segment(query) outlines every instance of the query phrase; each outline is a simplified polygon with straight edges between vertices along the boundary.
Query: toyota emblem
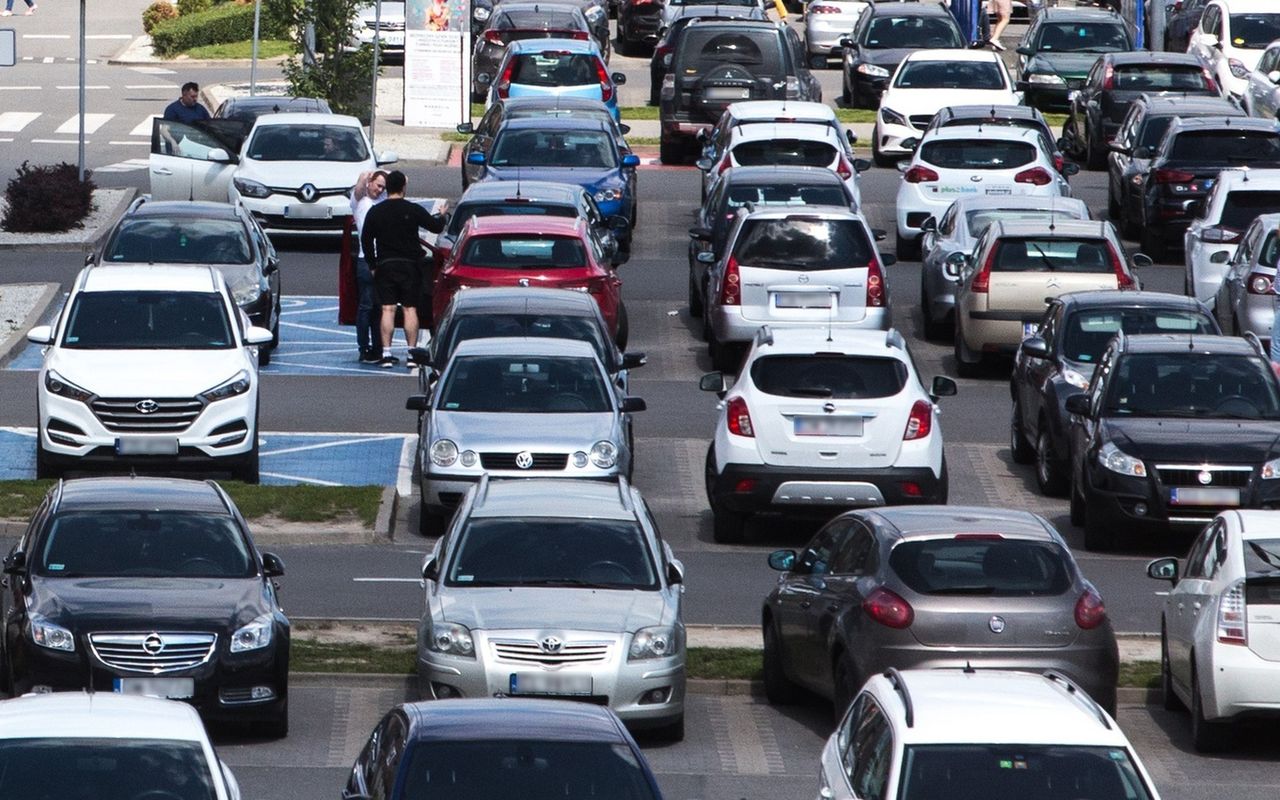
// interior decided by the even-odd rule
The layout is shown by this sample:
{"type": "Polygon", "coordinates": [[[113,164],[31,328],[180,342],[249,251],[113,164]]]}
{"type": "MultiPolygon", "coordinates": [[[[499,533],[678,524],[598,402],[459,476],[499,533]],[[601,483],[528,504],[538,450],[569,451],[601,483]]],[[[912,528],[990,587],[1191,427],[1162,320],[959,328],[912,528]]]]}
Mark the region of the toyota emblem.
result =
{"type": "Polygon", "coordinates": [[[526,470],[532,467],[533,463],[533,455],[528,451],[522,451],[515,456],[515,464],[519,469],[526,470]]]}
{"type": "Polygon", "coordinates": [[[145,399],[135,404],[135,409],[140,413],[146,415],[154,413],[160,409],[160,405],[152,399],[145,399]]]}
{"type": "Polygon", "coordinates": [[[554,636],[547,636],[540,640],[539,645],[540,650],[547,654],[556,654],[561,651],[563,644],[562,640],[554,636]]]}
{"type": "Polygon", "coordinates": [[[1197,478],[1200,484],[1205,485],[1212,483],[1213,479],[1212,473],[1208,470],[1202,470],[1198,473],[1197,478]]]}
{"type": "Polygon", "coordinates": [[[165,644],[160,634],[152,633],[145,638],[142,644],[143,651],[152,656],[158,655],[164,650],[165,644]]]}
{"type": "Polygon", "coordinates": [[[1006,628],[1006,622],[1002,617],[995,615],[990,618],[988,622],[989,629],[995,634],[1002,634],[1006,628]]]}
{"type": "Polygon", "coordinates": [[[312,183],[306,183],[301,186],[298,193],[298,197],[304,202],[310,203],[315,201],[318,195],[318,190],[312,183]]]}

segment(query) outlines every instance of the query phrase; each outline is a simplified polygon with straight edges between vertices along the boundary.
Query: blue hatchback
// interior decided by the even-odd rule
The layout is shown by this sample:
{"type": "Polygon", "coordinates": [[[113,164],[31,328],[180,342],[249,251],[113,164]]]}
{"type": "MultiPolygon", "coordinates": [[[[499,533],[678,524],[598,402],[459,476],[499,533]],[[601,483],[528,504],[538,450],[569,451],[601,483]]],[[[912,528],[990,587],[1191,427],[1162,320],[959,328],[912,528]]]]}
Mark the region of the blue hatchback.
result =
{"type": "Polygon", "coordinates": [[[513,98],[535,96],[558,96],[581,97],[599,100],[607,107],[616,121],[619,117],[617,87],[626,82],[625,74],[609,73],[598,45],[592,40],[548,38],[518,40],[507,45],[507,51],[496,72],[497,77],[489,92],[487,106],[513,98]]]}

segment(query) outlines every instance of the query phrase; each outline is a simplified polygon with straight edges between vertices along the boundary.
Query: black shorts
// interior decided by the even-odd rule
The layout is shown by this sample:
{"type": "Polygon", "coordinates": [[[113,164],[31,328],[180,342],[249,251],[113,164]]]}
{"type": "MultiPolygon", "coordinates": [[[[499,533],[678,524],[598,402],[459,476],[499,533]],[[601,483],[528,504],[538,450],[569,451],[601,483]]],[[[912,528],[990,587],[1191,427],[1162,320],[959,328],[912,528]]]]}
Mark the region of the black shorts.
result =
{"type": "Polygon", "coordinates": [[[381,262],[374,274],[374,291],[376,302],[380,305],[400,305],[408,307],[415,307],[422,301],[422,275],[423,269],[421,263],[400,259],[381,262]]]}

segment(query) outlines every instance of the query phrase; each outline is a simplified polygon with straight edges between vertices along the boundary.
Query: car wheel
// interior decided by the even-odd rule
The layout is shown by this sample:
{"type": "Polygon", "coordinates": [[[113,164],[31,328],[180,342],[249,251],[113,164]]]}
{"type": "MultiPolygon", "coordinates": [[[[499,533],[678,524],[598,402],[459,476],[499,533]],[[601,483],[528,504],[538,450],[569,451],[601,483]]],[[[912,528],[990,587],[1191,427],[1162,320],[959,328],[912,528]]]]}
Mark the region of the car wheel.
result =
{"type": "Polygon", "coordinates": [[[689,275],[688,286],[688,308],[691,317],[696,319],[704,317],[704,311],[701,293],[696,284],[694,275],[691,270],[689,275]]]}
{"type": "Polygon", "coordinates": [[[828,57],[821,54],[809,54],[809,64],[811,69],[820,70],[825,70],[828,65],[828,57]]]}
{"type": "Polygon", "coordinates": [[[1140,233],[1140,247],[1142,252],[1158,263],[1164,262],[1166,255],[1166,244],[1162,232],[1149,224],[1143,224],[1140,233]]]}
{"type": "Polygon", "coordinates": [[[667,742],[680,742],[684,740],[685,736],[685,717],[682,713],[675,721],[658,728],[653,729],[651,732],[652,737],[659,740],[667,742]]]}
{"type": "Polygon", "coordinates": [[[1171,711],[1179,711],[1184,710],[1185,706],[1173,689],[1168,649],[1167,634],[1164,623],[1162,621],[1161,640],[1161,647],[1160,676],[1162,700],[1162,704],[1165,709],[1171,711]]]}
{"type": "Polygon", "coordinates": [[[835,662],[833,672],[834,679],[833,694],[833,707],[835,723],[838,725],[861,687],[856,681],[856,677],[844,656],[840,654],[835,662]]]}
{"type": "Polygon", "coordinates": [[[241,458],[240,462],[233,470],[233,478],[248,484],[258,484],[260,480],[260,445],[258,435],[258,427],[256,417],[255,422],[249,434],[255,438],[251,450],[241,458]]]}
{"type": "Polygon", "coordinates": [[[739,349],[738,345],[719,341],[712,330],[708,342],[708,352],[710,356],[713,369],[723,372],[736,374],[740,367],[739,349]]]}
{"type": "Polygon", "coordinates": [[[48,453],[39,445],[39,439],[37,439],[36,452],[36,475],[37,479],[49,479],[56,480],[62,477],[63,471],[61,468],[54,465],[48,453]]]}
{"type": "Polygon", "coordinates": [[[258,347],[257,362],[259,367],[261,367],[269,365],[272,356],[273,350],[269,345],[259,345],[258,347]]]}
{"type": "Polygon", "coordinates": [[[945,339],[948,333],[948,326],[946,322],[935,320],[932,314],[928,297],[924,287],[924,281],[922,276],[921,298],[920,302],[923,326],[923,335],[926,340],[938,340],[945,339]]]}
{"type": "Polygon", "coordinates": [[[617,313],[618,317],[617,330],[615,336],[615,340],[620,350],[625,350],[629,337],[629,321],[625,304],[620,301],[617,313]]]}
{"type": "Polygon", "coordinates": [[[628,35],[626,31],[626,26],[620,16],[617,23],[616,38],[617,38],[616,51],[623,56],[629,56],[633,54],[633,47],[631,43],[628,39],[628,35]]]}
{"type": "Polygon", "coordinates": [[[1230,730],[1227,724],[1220,722],[1211,722],[1205,718],[1202,698],[1197,673],[1193,666],[1191,678],[1192,703],[1191,708],[1191,729],[1194,748],[1199,752],[1208,753],[1222,751],[1229,744],[1230,730]]]}
{"type": "Polygon", "coordinates": [[[1086,165],[1089,170],[1101,170],[1105,168],[1106,164],[1106,151],[1101,148],[1096,146],[1095,141],[1096,137],[1091,135],[1086,143],[1086,165]]]}
{"type": "Polygon", "coordinates": [[[844,73],[842,64],[842,80],[840,100],[844,107],[849,108],[854,106],[854,99],[850,91],[849,85],[847,81],[847,73],[844,73]]]}
{"type": "Polygon", "coordinates": [[[260,725],[258,729],[269,738],[276,739],[282,739],[287,738],[289,731],[289,719],[288,702],[286,698],[278,715],[272,719],[260,725]]]}
{"type": "Polygon", "coordinates": [[[671,140],[662,136],[659,143],[660,151],[660,159],[664,165],[678,165],[685,163],[685,154],[687,149],[683,142],[671,140]]]}
{"type": "Polygon", "coordinates": [[[660,83],[652,79],[651,80],[651,84],[648,105],[656,107],[660,104],[660,83]]]}
{"type": "Polygon", "coordinates": [[[1054,497],[1061,496],[1065,488],[1066,481],[1062,465],[1053,457],[1051,447],[1052,443],[1046,422],[1042,420],[1036,442],[1035,454],[1037,486],[1045,496],[1054,497]]]}
{"type": "Polygon", "coordinates": [[[964,342],[963,334],[958,325],[954,335],[953,350],[957,373],[961,377],[968,378],[977,377],[981,371],[982,359],[980,354],[974,354],[970,352],[964,342]]]}
{"type": "Polygon", "coordinates": [[[798,688],[785,674],[780,642],[772,619],[764,623],[763,634],[763,681],[766,698],[771,705],[792,705],[798,698],[798,688]]]}
{"type": "Polygon", "coordinates": [[[1108,189],[1108,204],[1107,208],[1108,218],[1119,228],[1123,227],[1121,219],[1122,214],[1121,209],[1121,204],[1113,192],[1108,189]]]}
{"type": "Polygon", "coordinates": [[[878,144],[878,139],[873,128],[872,141],[872,152],[874,164],[879,167],[890,168],[895,165],[896,159],[883,155],[880,150],[878,144]]]}
{"type": "Polygon", "coordinates": [[[1106,552],[1115,548],[1115,540],[1111,533],[1103,525],[1097,510],[1091,507],[1086,500],[1083,507],[1084,525],[1084,544],[1086,550],[1094,552],[1106,552]]]}
{"type": "Polygon", "coordinates": [[[903,237],[900,233],[896,235],[896,253],[899,261],[912,260],[919,260],[921,253],[920,237],[912,238],[903,237]]]}
{"type": "Polygon", "coordinates": [[[1073,478],[1069,490],[1069,514],[1071,524],[1077,527],[1083,527],[1085,523],[1085,506],[1083,498],[1079,490],[1078,481],[1073,478]]]}
{"type": "Polygon", "coordinates": [[[424,503],[420,507],[418,528],[421,536],[428,538],[438,538],[444,535],[447,526],[448,518],[445,513],[428,508],[424,503]]]}

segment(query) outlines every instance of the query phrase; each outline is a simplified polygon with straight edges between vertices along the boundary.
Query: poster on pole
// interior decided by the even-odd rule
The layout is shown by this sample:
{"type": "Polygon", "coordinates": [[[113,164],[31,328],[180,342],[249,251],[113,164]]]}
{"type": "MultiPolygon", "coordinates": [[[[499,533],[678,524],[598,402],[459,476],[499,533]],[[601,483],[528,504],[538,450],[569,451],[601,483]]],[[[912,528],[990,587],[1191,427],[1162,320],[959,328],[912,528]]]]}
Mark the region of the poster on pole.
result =
{"type": "Polygon", "coordinates": [[[404,74],[404,123],[406,127],[453,127],[470,119],[471,46],[469,0],[406,0],[404,74]]]}

